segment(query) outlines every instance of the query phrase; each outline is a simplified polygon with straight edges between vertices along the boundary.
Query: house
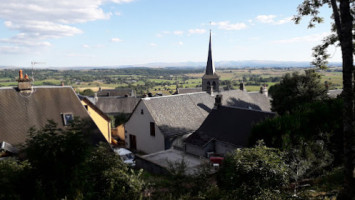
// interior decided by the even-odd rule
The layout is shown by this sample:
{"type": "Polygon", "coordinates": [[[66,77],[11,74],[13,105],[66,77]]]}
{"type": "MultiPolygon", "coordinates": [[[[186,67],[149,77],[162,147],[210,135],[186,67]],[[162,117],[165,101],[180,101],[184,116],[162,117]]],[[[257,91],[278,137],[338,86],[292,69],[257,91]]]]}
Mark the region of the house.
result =
{"type": "Polygon", "coordinates": [[[94,101],[95,101],[96,108],[97,107],[104,113],[112,116],[120,114],[125,114],[129,115],[133,110],[137,104],[139,102],[140,98],[134,97],[95,97],[94,101]]]}
{"type": "Polygon", "coordinates": [[[81,96],[79,96],[80,99],[82,104],[89,114],[91,118],[99,129],[103,136],[104,136],[108,143],[110,143],[112,142],[111,133],[111,118],[110,118],[98,108],[88,99],[84,97],[84,98],[81,96]]]}
{"type": "Polygon", "coordinates": [[[156,152],[168,149],[171,147],[174,140],[186,134],[194,132],[202,123],[214,105],[214,97],[205,92],[198,93],[195,93],[155,97],[142,98],[135,108],[125,126],[125,132],[126,146],[130,148],[148,153],[156,152]]]}
{"type": "Polygon", "coordinates": [[[128,121],[125,125],[125,138],[126,146],[132,149],[142,151],[146,153],[152,153],[165,150],[173,147],[184,148],[183,140],[190,134],[196,131],[212,110],[215,103],[215,95],[219,97],[218,102],[219,104],[244,108],[262,111],[270,111],[271,106],[268,96],[263,92],[249,93],[243,90],[219,91],[219,76],[216,74],[212,59],[211,34],[210,32],[208,56],[205,73],[202,79],[202,92],[194,92],[197,90],[191,90],[193,93],[180,94],[168,96],[142,98],[137,105],[131,115],[128,121]]]}
{"type": "Polygon", "coordinates": [[[130,96],[131,97],[135,97],[136,95],[136,94],[135,90],[129,88],[125,88],[107,89],[101,89],[101,87],[100,86],[98,93],[97,91],[97,95],[98,97],[111,96],[109,97],[115,96],[126,97],[130,96]]]}
{"type": "Polygon", "coordinates": [[[65,129],[76,116],[88,122],[88,127],[85,127],[88,134],[88,140],[94,144],[101,142],[99,141],[105,142],[106,140],[90,117],[88,113],[71,87],[53,86],[32,86],[31,81],[26,74],[25,79],[20,70],[20,76],[18,80],[18,87],[12,87],[0,88],[0,140],[15,146],[22,144],[28,139],[28,130],[32,127],[39,129],[46,125],[49,119],[58,124],[58,128],[65,129]]]}
{"type": "Polygon", "coordinates": [[[209,153],[214,153],[223,155],[237,148],[244,147],[248,144],[248,139],[253,125],[265,119],[274,117],[275,113],[243,108],[224,106],[217,105],[215,109],[213,109],[199,128],[185,140],[185,152],[198,156],[207,157],[209,153]]]}
{"type": "Polygon", "coordinates": [[[184,94],[189,93],[202,92],[202,87],[198,88],[177,88],[176,94],[184,94]]]}

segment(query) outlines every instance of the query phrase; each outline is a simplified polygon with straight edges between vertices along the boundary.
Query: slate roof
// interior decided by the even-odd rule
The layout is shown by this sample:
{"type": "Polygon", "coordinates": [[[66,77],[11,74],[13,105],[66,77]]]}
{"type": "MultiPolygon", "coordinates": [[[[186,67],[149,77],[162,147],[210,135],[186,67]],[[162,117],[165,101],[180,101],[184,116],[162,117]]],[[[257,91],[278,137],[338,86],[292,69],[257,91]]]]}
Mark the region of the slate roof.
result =
{"type": "Polygon", "coordinates": [[[89,116],[87,112],[71,87],[42,87],[33,87],[33,93],[23,93],[18,91],[17,88],[0,88],[0,141],[5,141],[13,145],[24,143],[26,139],[30,127],[35,127],[39,129],[47,124],[47,120],[52,120],[58,124],[58,128],[64,128],[62,113],[72,113],[75,117],[79,117],[84,120],[88,120],[91,132],[90,139],[93,143],[97,143],[100,141],[106,141],[105,139],[89,116]]]}
{"type": "Polygon", "coordinates": [[[120,96],[122,97],[126,95],[129,96],[135,96],[135,94],[134,90],[133,90],[129,88],[119,88],[115,89],[104,89],[100,91],[97,92],[97,96],[120,96]]]}
{"type": "Polygon", "coordinates": [[[343,90],[341,89],[336,89],[334,90],[329,90],[328,93],[327,93],[330,98],[335,98],[342,93],[343,90]]]}
{"type": "Polygon", "coordinates": [[[258,92],[248,92],[240,90],[226,90],[228,91],[223,91],[218,94],[223,94],[222,101],[222,105],[227,106],[239,107],[243,108],[254,109],[254,110],[271,111],[271,106],[270,101],[268,97],[258,92]]]}
{"type": "Polygon", "coordinates": [[[132,113],[133,110],[138,103],[140,99],[141,98],[131,97],[99,97],[98,96],[97,101],[95,104],[100,110],[106,114],[125,113],[127,114],[132,113]]]}
{"type": "Polygon", "coordinates": [[[213,109],[206,119],[198,129],[185,140],[185,142],[191,144],[203,147],[211,141],[216,140],[232,144],[236,146],[245,146],[248,144],[248,140],[253,124],[254,124],[268,118],[274,117],[275,113],[259,111],[247,109],[226,106],[222,106],[217,109],[213,109]]]}
{"type": "Polygon", "coordinates": [[[142,99],[141,103],[145,104],[147,108],[152,116],[156,124],[165,136],[169,136],[180,135],[188,133],[192,133],[193,131],[197,130],[213,107],[214,105],[214,99],[215,98],[204,92],[199,93],[181,94],[168,96],[145,98],[142,99]]]}
{"type": "Polygon", "coordinates": [[[198,92],[202,92],[202,87],[199,88],[178,88],[178,94],[195,93],[198,92]]]}
{"type": "MultiPolygon", "coordinates": [[[[156,124],[165,136],[170,136],[181,135],[193,132],[199,128],[202,123],[213,109],[215,102],[215,97],[205,92],[182,94],[160,97],[142,98],[142,102],[146,105],[156,124]]],[[[229,91],[224,91],[219,93],[215,93],[215,95],[222,94],[222,105],[239,107],[249,109],[270,111],[270,102],[267,96],[258,93],[252,94],[238,90],[231,90],[229,91]]]]}

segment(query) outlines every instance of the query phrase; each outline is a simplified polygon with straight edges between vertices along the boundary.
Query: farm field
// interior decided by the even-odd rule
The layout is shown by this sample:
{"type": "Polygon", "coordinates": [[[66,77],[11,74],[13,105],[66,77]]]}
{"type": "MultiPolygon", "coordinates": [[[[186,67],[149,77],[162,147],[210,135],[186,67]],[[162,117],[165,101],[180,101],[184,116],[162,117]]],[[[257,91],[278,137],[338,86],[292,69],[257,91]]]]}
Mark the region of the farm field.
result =
{"type": "MultiPolygon", "coordinates": [[[[204,74],[203,69],[173,69],[165,68],[161,69],[151,68],[127,68],[123,69],[104,69],[82,70],[39,70],[35,71],[35,80],[34,85],[61,85],[62,81],[66,85],[70,85],[79,92],[89,89],[95,92],[99,90],[99,86],[103,89],[111,89],[125,87],[129,87],[136,90],[137,94],[152,93],[172,94],[176,91],[176,87],[183,88],[193,88],[201,86],[201,78],[204,74]]],[[[283,75],[287,73],[304,73],[305,68],[242,68],[240,69],[217,69],[216,72],[220,77],[220,87],[226,89],[238,89],[241,81],[245,83],[247,91],[258,91],[261,85],[265,84],[269,87],[280,82],[283,75]]],[[[317,70],[321,77],[321,82],[327,82],[331,89],[342,88],[342,75],[341,68],[330,68],[327,70],[317,70]]],[[[18,69],[4,69],[0,71],[0,87],[17,86],[16,79],[18,75],[18,69]]],[[[25,73],[32,74],[30,70],[24,70],[25,73]]]]}

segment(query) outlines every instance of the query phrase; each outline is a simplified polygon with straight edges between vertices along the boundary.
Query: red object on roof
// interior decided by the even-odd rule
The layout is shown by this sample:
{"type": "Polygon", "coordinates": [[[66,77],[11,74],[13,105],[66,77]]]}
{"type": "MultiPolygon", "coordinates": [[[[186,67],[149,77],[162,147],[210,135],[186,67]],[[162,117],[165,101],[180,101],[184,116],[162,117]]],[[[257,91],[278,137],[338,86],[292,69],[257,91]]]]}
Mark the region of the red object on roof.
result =
{"type": "Polygon", "coordinates": [[[210,157],[210,162],[215,163],[222,164],[222,163],[224,159],[223,157],[210,157]]]}

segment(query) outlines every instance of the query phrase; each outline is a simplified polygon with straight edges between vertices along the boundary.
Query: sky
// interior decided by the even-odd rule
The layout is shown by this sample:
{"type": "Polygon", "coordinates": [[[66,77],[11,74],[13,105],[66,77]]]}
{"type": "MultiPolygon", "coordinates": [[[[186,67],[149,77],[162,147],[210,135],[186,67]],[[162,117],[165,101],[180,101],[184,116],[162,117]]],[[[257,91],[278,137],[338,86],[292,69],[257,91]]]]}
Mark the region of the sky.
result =
{"type": "MultiPolygon", "coordinates": [[[[212,34],[213,60],[219,61],[271,60],[276,61],[312,61],[312,47],[320,43],[324,37],[330,34],[331,10],[327,7],[323,7],[320,12],[325,22],[312,29],[307,28],[309,18],[305,17],[297,26],[291,19],[297,12],[297,7],[303,0],[252,0],[248,1],[242,0],[57,0],[1,0],[0,7],[0,66],[29,67],[32,61],[43,62],[39,65],[55,67],[86,66],[109,66],[136,65],[150,63],[206,62],[207,58],[209,34],[211,29],[212,34]]],[[[330,61],[341,62],[341,53],[339,48],[331,48],[329,52],[331,56],[330,61]]]]}

